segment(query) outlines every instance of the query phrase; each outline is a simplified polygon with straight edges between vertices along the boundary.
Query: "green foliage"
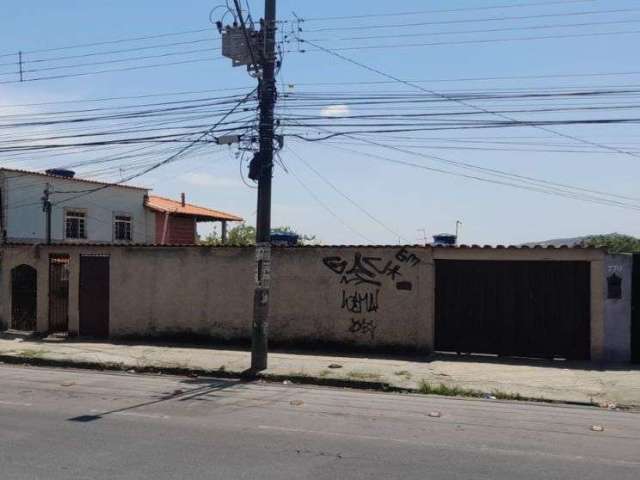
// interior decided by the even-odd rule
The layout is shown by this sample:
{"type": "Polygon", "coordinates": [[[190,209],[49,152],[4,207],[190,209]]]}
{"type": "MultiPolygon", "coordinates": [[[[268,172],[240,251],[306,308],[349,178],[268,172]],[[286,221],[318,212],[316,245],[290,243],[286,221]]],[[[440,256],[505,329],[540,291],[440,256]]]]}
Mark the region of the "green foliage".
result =
{"type": "MultiPolygon", "coordinates": [[[[243,223],[243,224],[230,229],[227,234],[227,245],[236,246],[246,246],[255,245],[256,239],[256,231],[255,227],[243,223]]],[[[215,231],[202,240],[199,240],[201,244],[212,246],[219,246],[223,244],[220,232],[215,231]]],[[[315,236],[299,234],[299,244],[308,244],[317,242],[315,236]]],[[[273,229],[273,232],[282,233],[296,233],[290,226],[283,226],[273,229]]]]}
{"type": "Polygon", "coordinates": [[[610,253],[636,253],[640,252],[640,239],[632,236],[614,233],[615,234],[589,236],[583,241],[583,245],[589,247],[606,247],[610,253]]]}
{"type": "MultiPolygon", "coordinates": [[[[231,229],[227,232],[227,245],[238,246],[249,246],[255,244],[256,232],[255,227],[243,223],[242,224],[231,229]]],[[[214,231],[202,240],[199,242],[202,244],[212,246],[219,246],[223,244],[220,232],[214,231]]]]}

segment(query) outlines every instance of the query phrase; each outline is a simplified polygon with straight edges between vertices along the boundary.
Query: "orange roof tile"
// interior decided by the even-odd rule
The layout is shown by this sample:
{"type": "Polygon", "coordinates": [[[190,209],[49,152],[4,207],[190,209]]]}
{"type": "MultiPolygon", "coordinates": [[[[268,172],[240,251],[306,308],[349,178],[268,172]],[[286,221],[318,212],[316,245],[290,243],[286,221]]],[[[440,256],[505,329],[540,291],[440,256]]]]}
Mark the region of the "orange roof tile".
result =
{"type": "Polygon", "coordinates": [[[187,203],[183,206],[180,201],[177,201],[163,197],[149,195],[145,204],[145,206],[155,211],[166,213],[193,216],[201,220],[234,221],[240,222],[244,219],[232,214],[194,205],[187,203]]]}

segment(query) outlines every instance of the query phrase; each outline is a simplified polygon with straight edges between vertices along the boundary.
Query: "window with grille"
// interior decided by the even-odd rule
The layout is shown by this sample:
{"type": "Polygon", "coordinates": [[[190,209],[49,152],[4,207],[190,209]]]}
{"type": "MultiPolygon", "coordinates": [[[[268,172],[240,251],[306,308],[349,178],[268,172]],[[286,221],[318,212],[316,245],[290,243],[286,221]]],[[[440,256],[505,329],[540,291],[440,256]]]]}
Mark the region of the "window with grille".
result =
{"type": "Polygon", "coordinates": [[[114,237],[116,241],[132,241],[132,220],[131,216],[127,215],[116,215],[114,222],[114,237]]]}
{"type": "Polygon", "coordinates": [[[86,226],[86,212],[70,210],[65,212],[65,235],[67,239],[87,239],[86,226]]]}

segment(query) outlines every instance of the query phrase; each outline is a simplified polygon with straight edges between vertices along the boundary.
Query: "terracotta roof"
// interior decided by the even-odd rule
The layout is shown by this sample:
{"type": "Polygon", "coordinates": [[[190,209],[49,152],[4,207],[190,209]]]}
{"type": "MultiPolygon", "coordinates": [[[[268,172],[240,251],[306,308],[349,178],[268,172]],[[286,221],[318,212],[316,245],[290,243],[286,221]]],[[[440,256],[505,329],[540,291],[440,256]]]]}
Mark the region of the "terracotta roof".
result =
{"type": "Polygon", "coordinates": [[[64,180],[93,184],[105,186],[109,186],[132,189],[148,191],[150,190],[149,188],[133,186],[129,185],[107,182],[103,182],[75,177],[67,177],[59,175],[52,175],[47,173],[17,169],[5,168],[0,168],[0,171],[12,172],[22,174],[18,176],[33,175],[64,180]]]}
{"type": "Polygon", "coordinates": [[[174,214],[191,216],[196,217],[202,221],[221,221],[219,220],[240,222],[244,219],[232,214],[215,210],[186,203],[183,207],[181,202],[163,197],[149,195],[147,199],[145,206],[152,210],[164,213],[169,213],[174,214]]]}

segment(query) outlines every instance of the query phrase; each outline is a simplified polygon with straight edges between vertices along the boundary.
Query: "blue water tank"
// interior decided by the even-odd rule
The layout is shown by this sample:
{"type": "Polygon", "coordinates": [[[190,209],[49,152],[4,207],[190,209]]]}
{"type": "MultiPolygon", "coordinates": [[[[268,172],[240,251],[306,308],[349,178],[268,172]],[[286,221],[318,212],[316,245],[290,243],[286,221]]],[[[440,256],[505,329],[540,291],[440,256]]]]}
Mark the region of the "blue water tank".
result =
{"type": "Polygon", "coordinates": [[[49,175],[62,177],[67,178],[74,178],[75,174],[75,172],[71,170],[59,168],[52,168],[54,169],[50,169],[46,170],[46,174],[49,175]]]}
{"type": "Polygon", "coordinates": [[[271,244],[275,246],[295,246],[298,244],[299,236],[298,234],[287,232],[271,232],[271,244]]]}
{"type": "Polygon", "coordinates": [[[450,246],[455,246],[457,243],[457,239],[456,235],[443,233],[444,234],[438,234],[433,236],[433,245],[450,246]]]}

